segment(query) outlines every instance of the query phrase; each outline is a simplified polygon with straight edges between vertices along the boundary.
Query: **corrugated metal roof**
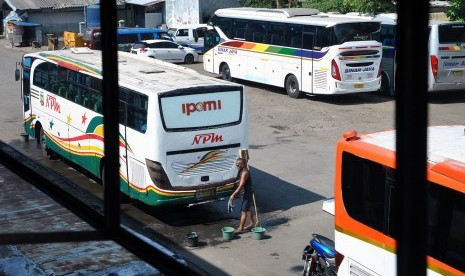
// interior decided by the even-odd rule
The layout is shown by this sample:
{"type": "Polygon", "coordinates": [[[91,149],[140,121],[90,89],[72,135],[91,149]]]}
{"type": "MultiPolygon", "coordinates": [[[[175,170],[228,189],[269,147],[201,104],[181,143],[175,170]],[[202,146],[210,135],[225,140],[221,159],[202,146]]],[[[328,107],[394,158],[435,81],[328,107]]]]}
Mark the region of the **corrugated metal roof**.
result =
{"type": "MultiPolygon", "coordinates": [[[[6,2],[12,6],[19,10],[24,10],[47,9],[47,8],[54,9],[59,9],[75,7],[82,7],[92,5],[99,4],[100,0],[65,0],[67,1],[59,0],[7,0],[6,2]]],[[[117,5],[123,5],[127,2],[124,0],[116,0],[117,5]]]]}
{"type": "Polygon", "coordinates": [[[157,4],[163,2],[165,2],[165,0],[126,0],[126,3],[130,4],[146,6],[157,4]]]}

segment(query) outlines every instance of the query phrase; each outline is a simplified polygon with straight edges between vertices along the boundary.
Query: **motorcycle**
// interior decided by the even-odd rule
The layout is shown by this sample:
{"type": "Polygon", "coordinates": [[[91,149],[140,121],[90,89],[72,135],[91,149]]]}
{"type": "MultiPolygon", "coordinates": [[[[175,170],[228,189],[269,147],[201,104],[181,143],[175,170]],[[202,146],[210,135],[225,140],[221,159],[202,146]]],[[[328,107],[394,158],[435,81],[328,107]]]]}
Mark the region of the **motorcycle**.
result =
{"type": "Polygon", "coordinates": [[[304,249],[302,255],[302,260],[305,260],[303,271],[303,276],[321,275],[326,276],[333,276],[337,275],[336,258],[336,253],[334,243],[335,242],[321,235],[317,234],[313,234],[313,238],[309,243],[304,249]]]}

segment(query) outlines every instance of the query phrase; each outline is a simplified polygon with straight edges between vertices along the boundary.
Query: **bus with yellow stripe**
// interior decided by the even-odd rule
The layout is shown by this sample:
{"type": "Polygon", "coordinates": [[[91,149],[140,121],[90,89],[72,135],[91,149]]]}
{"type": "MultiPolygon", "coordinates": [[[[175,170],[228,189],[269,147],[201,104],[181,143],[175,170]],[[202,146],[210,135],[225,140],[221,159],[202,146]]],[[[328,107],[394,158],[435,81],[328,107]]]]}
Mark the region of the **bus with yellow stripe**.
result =
{"type": "MultiPolygon", "coordinates": [[[[133,198],[154,206],[174,204],[187,204],[230,196],[234,188],[237,171],[235,163],[240,151],[248,148],[248,110],[246,93],[243,86],[201,75],[190,69],[126,53],[119,52],[119,91],[113,91],[119,98],[119,132],[120,167],[119,172],[121,192],[133,198]]],[[[102,102],[102,56],[100,51],[83,48],[73,48],[64,50],[32,53],[23,56],[21,80],[25,132],[30,136],[36,138],[46,156],[57,155],[78,165],[102,180],[105,174],[105,163],[102,102]]]]}
{"type": "MultiPolygon", "coordinates": [[[[360,135],[353,131],[346,133],[337,145],[334,201],[336,262],[339,266],[337,275],[396,275],[396,237],[397,229],[393,209],[399,197],[398,193],[400,189],[395,179],[396,162],[395,158],[396,152],[395,129],[360,135]]],[[[427,239],[427,275],[465,275],[465,151],[465,137],[464,133],[465,125],[428,126],[427,155],[427,181],[426,185],[427,219],[426,235],[427,239]]]]}
{"type": "Polygon", "coordinates": [[[284,88],[290,97],[297,98],[305,94],[341,94],[377,91],[381,84],[381,67],[382,50],[381,43],[375,41],[375,36],[380,30],[380,23],[347,17],[333,17],[322,14],[317,10],[301,8],[291,9],[229,8],[217,10],[208,23],[219,33],[214,37],[207,32],[205,36],[205,49],[209,49],[203,56],[204,70],[221,75],[226,81],[235,78],[284,88]]]}

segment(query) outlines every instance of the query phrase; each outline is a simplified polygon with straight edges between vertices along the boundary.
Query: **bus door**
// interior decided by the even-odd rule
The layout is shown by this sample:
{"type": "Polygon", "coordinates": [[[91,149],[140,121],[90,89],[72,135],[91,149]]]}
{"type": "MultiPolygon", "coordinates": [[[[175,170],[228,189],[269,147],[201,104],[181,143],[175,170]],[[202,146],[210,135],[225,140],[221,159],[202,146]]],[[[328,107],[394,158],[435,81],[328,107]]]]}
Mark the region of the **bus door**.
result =
{"type": "Polygon", "coordinates": [[[210,29],[205,31],[204,36],[203,54],[204,53],[203,59],[204,65],[204,69],[209,72],[213,72],[214,66],[214,52],[210,50],[220,43],[220,37],[218,33],[215,29],[210,29]]]}
{"type": "MultiPolygon", "coordinates": [[[[22,66],[22,90],[21,95],[22,93],[23,107],[23,118],[25,119],[24,123],[27,124],[27,123],[31,123],[31,120],[26,120],[31,117],[32,111],[30,103],[30,79],[31,67],[33,59],[31,57],[27,57],[23,59],[22,66]]],[[[25,131],[34,138],[34,133],[32,133],[33,130],[27,125],[25,125],[25,131]],[[28,132],[31,131],[31,133],[28,132]]]]}
{"type": "Polygon", "coordinates": [[[304,26],[302,35],[301,68],[302,71],[301,76],[302,76],[301,81],[301,90],[308,93],[313,93],[313,77],[314,79],[313,73],[314,69],[313,68],[314,50],[313,52],[314,47],[314,43],[315,31],[314,26],[304,26]]]}
{"type": "Polygon", "coordinates": [[[127,113],[127,91],[120,88],[119,111],[119,118],[120,122],[119,131],[119,157],[120,155],[119,162],[120,163],[119,170],[121,175],[124,176],[124,182],[121,176],[120,177],[120,190],[125,193],[129,196],[130,191],[129,186],[130,179],[129,174],[129,168],[128,164],[129,160],[128,155],[129,154],[128,149],[127,132],[128,128],[127,126],[128,122],[127,113]]]}

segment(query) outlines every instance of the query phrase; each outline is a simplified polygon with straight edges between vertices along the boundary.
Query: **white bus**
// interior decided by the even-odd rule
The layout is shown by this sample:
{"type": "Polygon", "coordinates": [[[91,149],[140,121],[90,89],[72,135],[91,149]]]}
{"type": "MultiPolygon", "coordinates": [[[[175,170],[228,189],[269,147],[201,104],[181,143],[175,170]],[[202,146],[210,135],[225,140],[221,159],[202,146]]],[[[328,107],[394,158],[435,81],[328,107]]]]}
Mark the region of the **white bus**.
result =
{"type": "MultiPolygon", "coordinates": [[[[335,177],[335,196],[334,200],[335,218],[335,236],[336,262],[338,266],[338,275],[396,275],[396,238],[397,229],[394,207],[399,195],[399,184],[395,181],[396,155],[395,130],[384,131],[360,135],[354,131],[346,133],[337,145],[335,177]]],[[[425,269],[426,275],[465,275],[465,154],[463,150],[465,146],[464,125],[428,126],[427,155],[426,211],[427,221],[426,231],[427,243],[427,265],[425,269]]]]}
{"type": "MultiPolygon", "coordinates": [[[[461,90],[465,89],[465,22],[457,22],[430,20],[429,25],[428,50],[429,51],[428,66],[428,92],[443,91],[461,90]]],[[[381,87],[380,90],[382,94],[393,96],[395,85],[395,76],[396,28],[397,18],[396,14],[382,14],[375,17],[367,16],[359,16],[352,14],[347,14],[342,16],[348,16],[381,22],[381,31],[376,39],[383,44],[382,75],[381,87]]],[[[341,16],[341,15],[330,15],[333,16],[341,16]]]]}
{"type": "Polygon", "coordinates": [[[429,66],[428,91],[459,90],[465,89],[465,22],[443,22],[431,20],[429,26],[430,26],[429,45],[429,66]]]}
{"type": "MultiPolygon", "coordinates": [[[[351,18],[333,17],[322,15],[316,9],[271,9],[231,8],[217,10],[209,22],[222,36],[223,41],[214,47],[206,45],[206,51],[203,58],[204,70],[221,75],[226,80],[237,78],[285,88],[290,97],[297,98],[305,94],[338,94],[375,91],[379,89],[381,81],[380,68],[382,53],[381,44],[371,37],[380,30],[380,23],[351,18]]],[[[219,39],[213,39],[206,34],[206,43],[216,43],[219,39]]]]}
{"type": "MultiPolygon", "coordinates": [[[[234,188],[237,171],[235,162],[240,150],[248,148],[248,112],[246,95],[243,86],[200,75],[192,70],[160,61],[119,52],[119,132],[120,168],[119,172],[121,191],[130,197],[154,206],[169,204],[186,204],[229,196],[234,188]]],[[[73,162],[100,178],[104,177],[105,163],[103,137],[101,51],[77,49],[32,53],[24,55],[22,63],[22,94],[24,101],[24,125],[26,133],[37,139],[46,154],[56,154],[73,162]]]]}

